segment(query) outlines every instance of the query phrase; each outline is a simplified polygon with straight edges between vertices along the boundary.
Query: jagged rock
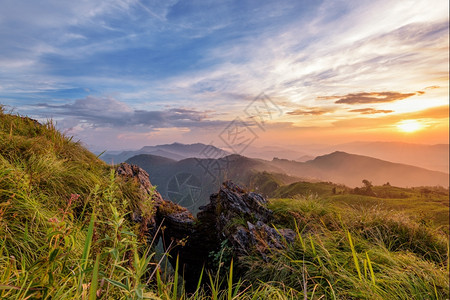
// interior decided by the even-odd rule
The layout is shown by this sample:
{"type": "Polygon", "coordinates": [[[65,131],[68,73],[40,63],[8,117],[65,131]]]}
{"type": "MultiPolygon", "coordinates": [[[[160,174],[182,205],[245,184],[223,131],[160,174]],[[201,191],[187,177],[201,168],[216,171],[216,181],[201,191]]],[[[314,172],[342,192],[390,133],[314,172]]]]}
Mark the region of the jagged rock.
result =
{"type": "MultiPolygon", "coordinates": [[[[284,249],[286,243],[292,243],[295,238],[295,231],[288,229],[281,229],[277,230],[259,221],[254,226],[251,222],[247,222],[248,231],[247,231],[250,238],[246,240],[252,242],[243,246],[245,246],[244,250],[250,247],[255,247],[260,254],[264,260],[268,261],[267,254],[271,249],[284,249]]],[[[243,244],[240,240],[238,244],[243,244]]]]}
{"type": "Polygon", "coordinates": [[[222,244],[226,239],[231,245],[232,255],[237,258],[257,252],[265,260],[269,260],[268,253],[276,249],[283,249],[287,243],[293,242],[295,238],[295,232],[289,229],[276,229],[268,225],[273,220],[273,212],[267,208],[267,200],[259,194],[251,192],[247,192],[242,188],[229,181],[224,182],[218,193],[212,194],[208,204],[200,208],[197,219],[186,209],[170,201],[165,200],[153,188],[148,178],[148,173],[137,166],[123,163],[117,169],[118,175],[138,182],[141,191],[147,195],[151,195],[154,202],[155,212],[149,234],[152,238],[163,238],[165,246],[169,248],[169,261],[174,265],[179,256],[180,271],[190,275],[185,277],[187,290],[195,288],[200,274],[204,266],[208,268],[212,267],[208,257],[210,253],[219,251],[222,244]],[[161,226],[163,230],[157,233],[155,229],[161,226]]]}
{"type": "Polygon", "coordinates": [[[144,192],[145,194],[150,195],[156,194],[159,200],[163,200],[160,194],[154,191],[153,185],[150,182],[148,173],[137,165],[131,165],[127,163],[121,163],[116,170],[117,175],[131,179],[136,180],[139,185],[140,190],[144,192]]]}
{"type": "MultiPolygon", "coordinates": [[[[181,240],[183,239],[192,232],[195,218],[187,209],[176,204],[170,201],[164,200],[160,194],[154,188],[149,179],[148,173],[137,165],[131,165],[127,163],[121,163],[116,170],[117,175],[129,180],[133,180],[138,183],[140,191],[147,197],[143,197],[142,201],[153,201],[155,213],[148,222],[149,238],[154,239],[156,234],[161,234],[156,232],[161,223],[165,226],[167,234],[165,235],[171,238],[181,240]],[[151,195],[151,199],[147,198],[151,195]]],[[[137,206],[135,211],[133,211],[132,218],[135,221],[142,221],[141,211],[140,213],[137,206]]]]}
{"type": "Polygon", "coordinates": [[[286,242],[294,242],[295,232],[289,229],[283,229],[277,230],[266,224],[273,219],[273,212],[267,208],[267,200],[258,194],[251,192],[247,192],[230,181],[224,182],[218,193],[211,195],[209,204],[200,208],[201,210],[198,215],[198,222],[208,224],[204,227],[209,227],[211,236],[211,228],[217,240],[216,244],[220,245],[222,240],[227,239],[232,245],[232,250],[235,256],[240,256],[247,255],[256,250],[265,259],[267,259],[267,253],[274,249],[283,249],[286,242]],[[246,221],[245,225],[232,225],[237,223],[241,223],[246,221]]]}
{"type": "MultiPolygon", "coordinates": [[[[217,193],[210,196],[210,203],[200,209],[193,229],[184,246],[174,249],[173,254],[179,255],[180,261],[184,266],[185,273],[190,274],[190,278],[186,278],[186,288],[195,288],[199,274],[204,266],[208,268],[213,267],[208,255],[212,252],[219,253],[222,242],[227,241],[231,244],[231,253],[238,261],[240,257],[255,253],[260,255],[266,262],[269,258],[268,254],[274,250],[284,248],[286,244],[294,241],[295,232],[289,229],[276,229],[268,225],[273,218],[273,212],[267,208],[267,200],[258,194],[247,191],[227,180],[217,193]]],[[[245,271],[236,265],[237,272],[245,271]]]]}

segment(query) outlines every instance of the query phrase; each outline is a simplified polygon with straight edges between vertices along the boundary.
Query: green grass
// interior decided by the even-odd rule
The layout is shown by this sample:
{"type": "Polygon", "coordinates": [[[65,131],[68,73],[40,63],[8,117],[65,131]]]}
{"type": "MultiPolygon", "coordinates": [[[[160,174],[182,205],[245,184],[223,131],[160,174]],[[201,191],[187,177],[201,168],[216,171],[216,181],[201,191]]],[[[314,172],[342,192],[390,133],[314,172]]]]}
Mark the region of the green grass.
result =
{"type": "Polygon", "coordinates": [[[427,223],[440,227],[446,232],[449,233],[449,189],[441,187],[426,187],[404,188],[396,187],[388,185],[376,186],[372,188],[376,196],[359,195],[352,193],[352,189],[344,186],[328,182],[298,182],[287,185],[280,185],[272,194],[274,198],[317,197],[329,200],[329,204],[346,209],[350,207],[355,209],[377,207],[383,210],[391,210],[404,212],[415,218],[418,222],[427,223]]]}
{"type": "Polygon", "coordinates": [[[372,208],[378,208],[384,210],[401,211],[413,217],[416,221],[432,225],[433,226],[439,227],[444,231],[448,233],[449,223],[449,203],[448,196],[424,197],[419,194],[421,193],[415,193],[405,198],[381,198],[359,195],[346,194],[342,195],[337,195],[324,197],[334,205],[340,207],[345,210],[348,207],[357,209],[372,208]]]}
{"type": "Polygon", "coordinates": [[[335,184],[330,182],[300,182],[296,182],[285,186],[281,186],[274,191],[273,197],[280,198],[290,198],[299,195],[307,195],[328,196],[333,194],[333,188],[336,193],[340,193],[348,189],[344,186],[335,184]]]}
{"type": "Polygon", "coordinates": [[[333,206],[329,200],[324,200],[313,197],[300,197],[296,199],[273,199],[269,207],[276,212],[278,226],[296,227],[298,234],[298,238],[295,244],[289,247],[287,251],[274,252],[272,260],[264,265],[257,259],[248,257],[243,260],[250,268],[249,277],[281,282],[297,291],[306,292],[309,298],[323,296],[328,299],[447,299],[449,294],[448,279],[448,237],[435,228],[416,222],[405,214],[373,208],[364,210],[347,207],[345,211],[333,206]]]}
{"type": "MultiPolygon", "coordinates": [[[[448,276],[448,237],[443,231],[445,208],[448,221],[448,191],[436,188],[429,191],[418,189],[402,190],[392,187],[373,190],[381,195],[384,190],[386,198],[379,198],[341,193],[346,189],[329,183],[299,184],[276,188],[280,196],[294,198],[272,199],[269,206],[275,213],[274,227],[295,229],[297,233],[296,241],[282,250],[273,250],[266,261],[256,254],[232,259],[229,267],[218,261],[218,271],[203,271],[197,289],[193,294],[186,294],[182,280],[176,272],[163,273],[159,269],[152,246],[147,243],[145,222],[138,224],[132,223],[130,215],[132,211],[140,211],[145,218],[151,218],[153,211],[151,199],[141,194],[135,183],[116,178],[112,167],[102,162],[79,143],[57,131],[51,121],[42,126],[30,119],[4,113],[0,106],[0,299],[277,299],[449,299],[448,276]],[[420,210],[432,211],[434,223],[427,222],[426,215],[417,216],[420,210]],[[210,284],[200,285],[203,277],[210,284]],[[235,270],[240,269],[239,277],[235,270]]],[[[280,183],[265,173],[261,181],[280,183]]],[[[239,223],[245,224],[244,220],[235,220],[239,223]]]]}
{"type": "MultiPolygon", "coordinates": [[[[145,244],[140,237],[141,229],[132,224],[127,216],[132,210],[148,211],[150,203],[138,190],[137,186],[115,177],[111,167],[101,161],[77,142],[57,131],[51,121],[42,126],[30,119],[0,112],[0,274],[5,274],[1,277],[0,298],[53,298],[57,295],[67,298],[87,297],[89,289],[89,299],[94,298],[97,292],[97,277],[113,279],[122,276],[127,264],[124,256],[136,249],[142,252],[145,244]]],[[[112,295],[121,295],[108,285],[107,292],[112,295]]]]}

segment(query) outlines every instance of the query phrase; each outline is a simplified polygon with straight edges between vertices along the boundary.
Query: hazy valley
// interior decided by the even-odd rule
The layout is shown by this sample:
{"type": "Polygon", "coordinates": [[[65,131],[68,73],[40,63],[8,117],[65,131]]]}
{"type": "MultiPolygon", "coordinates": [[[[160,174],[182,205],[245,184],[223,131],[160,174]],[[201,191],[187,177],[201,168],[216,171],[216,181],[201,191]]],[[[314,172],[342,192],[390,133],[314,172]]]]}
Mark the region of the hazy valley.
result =
{"type": "MultiPolygon", "coordinates": [[[[129,151],[112,155],[107,153],[100,156],[104,161],[109,163],[114,162],[119,163],[123,161],[138,165],[146,170],[150,175],[151,180],[162,194],[169,199],[191,198],[190,193],[194,193],[196,197],[203,199],[195,207],[194,211],[208,200],[209,195],[217,189],[223,181],[230,179],[245,186],[251,186],[253,175],[262,171],[278,174],[284,184],[300,181],[313,182],[331,182],[344,185],[353,188],[361,185],[363,179],[369,180],[375,185],[382,185],[386,183],[400,187],[431,186],[438,186],[447,187],[449,180],[448,172],[435,171],[416,166],[338,151],[302,161],[285,159],[284,157],[298,156],[301,152],[272,152],[279,149],[272,149],[268,152],[259,152],[259,156],[277,155],[269,160],[230,154],[226,151],[216,147],[199,143],[190,145],[175,143],[170,145],[148,146],[136,151],[129,151]],[[179,195],[179,187],[175,185],[177,181],[185,182],[193,188],[186,189],[179,195]],[[213,156],[219,158],[207,158],[213,156]]],[[[408,156],[402,161],[421,161],[423,165],[445,165],[448,161],[448,145],[429,146],[425,145],[413,145],[394,143],[381,143],[383,149],[392,149],[385,155],[391,158],[408,156]]],[[[350,145],[356,152],[373,152],[382,151],[377,147],[371,147],[365,143],[355,143],[350,145]],[[356,145],[362,146],[358,151],[356,145]]],[[[258,155],[250,150],[249,154],[258,155]]],[[[304,155],[303,158],[311,158],[304,155]]],[[[339,148],[344,146],[335,146],[339,148]]]]}

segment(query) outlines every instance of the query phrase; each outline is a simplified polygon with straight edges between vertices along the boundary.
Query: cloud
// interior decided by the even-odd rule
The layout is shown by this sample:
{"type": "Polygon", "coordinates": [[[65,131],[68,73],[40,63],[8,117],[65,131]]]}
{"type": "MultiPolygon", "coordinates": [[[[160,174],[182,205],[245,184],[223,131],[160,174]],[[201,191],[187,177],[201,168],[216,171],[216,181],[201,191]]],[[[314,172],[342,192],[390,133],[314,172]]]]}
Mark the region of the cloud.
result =
{"type": "Polygon", "coordinates": [[[289,115],[301,115],[306,116],[304,115],[317,116],[322,115],[330,112],[331,111],[320,108],[314,108],[310,109],[299,109],[292,111],[286,113],[289,115]]]}
{"type": "Polygon", "coordinates": [[[408,98],[418,94],[419,92],[411,93],[387,92],[364,92],[360,93],[353,93],[342,96],[319,96],[318,99],[321,100],[336,100],[335,103],[338,104],[356,104],[377,103],[381,103],[392,102],[408,98]]]}
{"type": "MultiPolygon", "coordinates": [[[[442,22],[437,18],[427,20],[421,13],[410,20],[402,14],[403,23],[389,11],[390,19],[396,25],[391,27],[373,22],[373,18],[364,18],[359,20],[358,24],[378,29],[363,37],[355,42],[352,28],[359,28],[347,23],[347,15],[338,21],[330,17],[301,26],[286,26],[279,35],[255,35],[251,39],[245,36],[238,41],[230,41],[212,49],[205,49],[205,54],[217,63],[209,69],[192,72],[171,78],[168,85],[177,93],[203,101],[204,96],[209,99],[213,98],[215,104],[226,97],[226,93],[238,91],[243,94],[256,95],[263,91],[272,98],[278,97],[292,103],[294,107],[317,105],[316,98],[324,94],[339,95],[331,99],[336,101],[351,95],[353,90],[364,91],[369,87],[382,91],[377,95],[367,92],[367,103],[376,103],[396,101],[419,94],[412,92],[395,92],[398,86],[407,87],[409,91],[417,91],[428,85],[442,83],[437,77],[447,73],[448,57],[448,21],[442,22]],[[346,26],[342,25],[340,32],[334,32],[333,28],[341,25],[343,20],[346,26]],[[210,98],[211,91],[216,93],[210,98]],[[415,19],[420,15],[420,20],[415,19]],[[330,37],[335,43],[330,42],[330,37]]],[[[232,99],[223,105],[232,105],[241,99],[232,99]]],[[[329,10],[323,10],[325,17],[329,10]]],[[[376,12],[383,13],[377,7],[376,12]]]]}
{"type": "Polygon", "coordinates": [[[444,120],[449,118],[449,108],[448,104],[443,106],[435,107],[418,111],[405,113],[395,114],[391,114],[383,116],[376,118],[370,117],[350,118],[334,121],[333,124],[335,127],[346,128],[368,128],[372,129],[377,128],[387,128],[400,121],[413,119],[418,120],[426,120],[430,122],[442,122],[444,120]]]}
{"type": "Polygon", "coordinates": [[[214,127],[226,125],[226,121],[217,120],[213,120],[211,115],[214,111],[199,111],[194,109],[180,108],[173,108],[162,110],[151,110],[133,109],[128,105],[118,100],[111,97],[97,97],[89,96],[85,98],[76,100],[72,103],[60,105],[53,105],[45,103],[35,104],[36,108],[40,109],[40,114],[49,116],[58,117],[69,118],[73,127],[80,123],[94,127],[113,127],[117,128],[136,127],[145,127],[145,131],[151,128],[192,127],[214,127]]]}
{"type": "Polygon", "coordinates": [[[349,110],[349,112],[354,112],[364,114],[371,114],[386,113],[390,113],[394,111],[392,110],[379,110],[371,108],[363,108],[361,109],[357,109],[349,110]]]}
{"type": "MultiPolygon", "coordinates": [[[[53,116],[70,127],[78,124],[95,129],[110,127],[116,130],[127,126],[138,131],[161,126],[209,128],[223,125],[225,118],[231,119],[241,114],[249,101],[262,92],[274,100],[281,99],[283,109],[288,112],[273,122],[290,120],[296,115],[305,117],[295,121],[326,126],[334,121],[348,118],[348,104],[369,103],[376,110],[393,109],[396,113],[448,103],[448,3],[430,6],[428,0],[417,0],[412,7],[407,1],[384,0],[374,1],[277,1],[276,6],[272,1],[253,2],[200,0],[196,1],[85,0],[63,4],[54,0],[43,0],[35,3],[19,0],[5,2],[0,11],[0,100],[32,116],[53,116]],[[328,103],[316,101],[322,95],[332,95],[328,103]],[[115,98],[87,96],[90,94],[114,95],[115,98]],[[412,97],[421,93],[412,91],[425,91],[427,97],[412,97]],[[389,101],[389,107],[375,105],[389,101]],[[31,105],[40,101],[45,103],[39,107],[31,105]],[[433,85],[442,87],[432,91],[433,85]]],[[[376,117],[387,117],[384,112],[376,117]]]]}

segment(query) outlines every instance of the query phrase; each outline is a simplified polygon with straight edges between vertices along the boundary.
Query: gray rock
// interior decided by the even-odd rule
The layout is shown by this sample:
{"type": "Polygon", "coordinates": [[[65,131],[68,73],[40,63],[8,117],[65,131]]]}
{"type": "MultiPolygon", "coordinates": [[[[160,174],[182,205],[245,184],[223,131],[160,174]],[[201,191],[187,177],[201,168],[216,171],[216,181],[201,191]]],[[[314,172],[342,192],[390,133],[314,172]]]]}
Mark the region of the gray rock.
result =
{"type": "MultiPolygon", "coordinates": [[[[172,245],[169,251],[169,259],[173,265],[178,255],[181,267],[180,271],[191,275],[186,279],[186,289],[196,288],[198,277],[204,265],[207,269],[213,266],[208,259],[209,253],[219,251],[222,243],[226,240],[231,244],[231,252],[236,259],[251,254],[258,254],[266,261],[270,259],[268,254],[277,249],[284,249],[288,243],[292,243],[296,236],[295,232],[289,229],[277,229],[268,225],[273,219],[273,212],[267,208],[267,200],[259,194],[247,191],[230,181],[224,182],[218,193],[212,194],[209,203],[201,208],[196,218],[186,209],[170,201],[164,200],[159,193],[155,192],[148,178],[148,173],[137,166],[121,163],[117,170],[117,175],[136,181],[144,194],[151,195],[154,202],[155,212],[149,233],[151,238],[163,237],[165,246],[172,245]],[[162,224],[164,228],[163,234],[154,230],[162,224]]],[[[139,215],[139,211],[132,213],[139,215]]],[[[135,221],[140,219],[136,216],[135,221]]]]}

